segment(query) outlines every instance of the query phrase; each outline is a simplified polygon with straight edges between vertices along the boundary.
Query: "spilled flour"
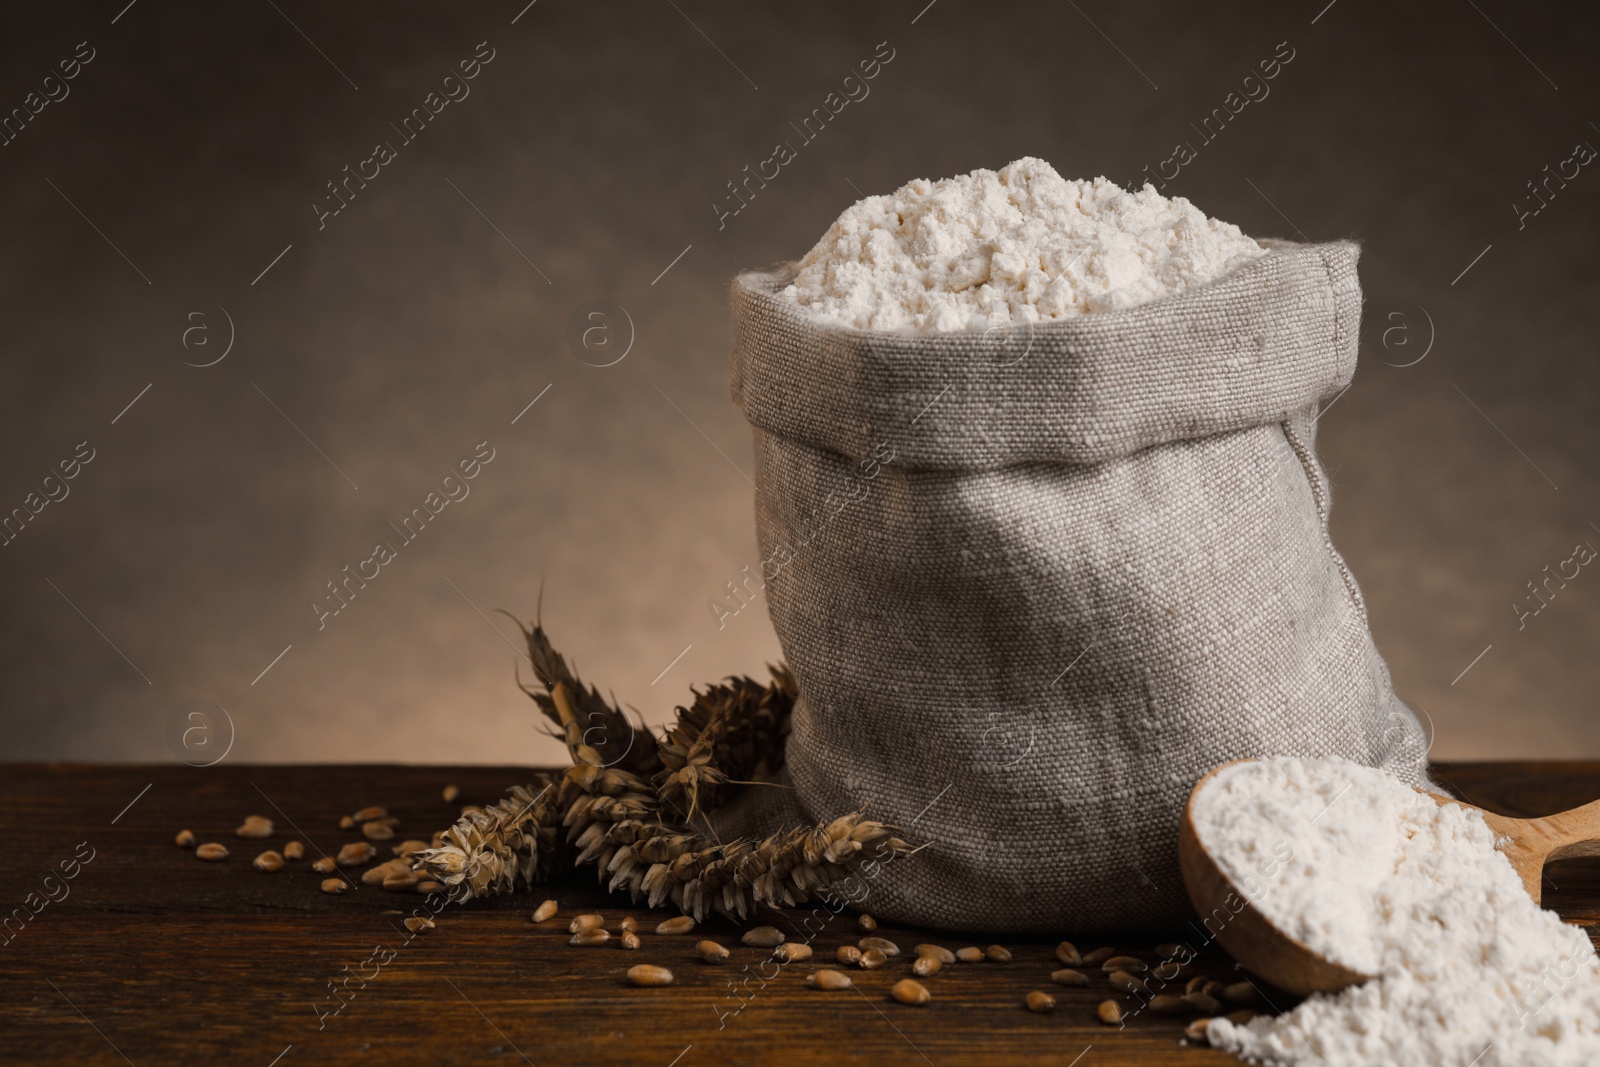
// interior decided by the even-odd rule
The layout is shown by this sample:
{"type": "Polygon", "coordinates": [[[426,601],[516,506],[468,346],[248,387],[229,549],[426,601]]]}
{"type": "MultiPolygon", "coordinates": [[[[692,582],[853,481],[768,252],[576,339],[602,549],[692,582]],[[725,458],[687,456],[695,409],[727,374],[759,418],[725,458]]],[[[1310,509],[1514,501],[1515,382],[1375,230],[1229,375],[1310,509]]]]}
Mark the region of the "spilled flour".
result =
{"type": "Polygon", "coordinates": [[[1237,1025],[1218,1018],[1206,1032],[1211,1044],[1260,1064],[1331,1067],[1593,1067],[1600,1062],[1600,965],[1587,935],[1531,901],[1480,815],[1457,805],[1440,805],[1379,771],[1346,761],[1280,758],[1239,765],[1222,772],[1195,798],[1194,817],[1199,838],[1237,885],[1285,841],[1295,850],[1253,902],[1272,923],[1326,957],[1378,978],[1335,995],[1315,994],[1284,1015],[1237,1025]]]}
{"type": "Polygon", "coordinates": [[[1065,180],[1046,161],[1023,157],[998,171],[982,170],[940,181],[914,180],[891,194],[868,197],[845,211],[804,259],[785,294],[805,307],[846,325],[875,330],[951,331],[1048,320],[1137,306],[1214,279],[1266,250],[1233,225],[1209,218],[1184,198],[1164,198],[1150,185],[1132,193],[1105,179],[1065,180]]]}

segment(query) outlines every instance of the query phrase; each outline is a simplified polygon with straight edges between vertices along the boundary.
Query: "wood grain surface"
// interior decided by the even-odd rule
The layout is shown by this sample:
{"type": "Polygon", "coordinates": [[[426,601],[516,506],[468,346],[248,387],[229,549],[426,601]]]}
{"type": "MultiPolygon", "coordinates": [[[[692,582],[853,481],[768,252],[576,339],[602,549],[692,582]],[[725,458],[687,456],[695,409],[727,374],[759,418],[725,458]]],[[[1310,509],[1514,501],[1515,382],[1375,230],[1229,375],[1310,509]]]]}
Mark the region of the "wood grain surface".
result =
{"type": "MultiPolygon", "coordinates": [[[[323,894],[309,861],[359,836],[337,828],[339,816],[373,803],[402,819],[397,838],[426,837],[450,823],[460,803],[493,801],[528,771],[487,767],[0,765],[6,797],[0,815],[12,857],[0,936],[0,1061],[39,1064],[243,1064],[378,1063],[633,1064],[645,1067],[858,1062],[880,1064],[1224,1064],[1232,1057],[1181,1043],[1184,1019],[1140,1014],[1120,1029],[1097,1022],[1093,1006],[1113,994],[1097,973],[1086,991],[1051,986],[1056,930],[1034,943],[1007,942],[1012,961],[953,965],[926,982],[934,999],[922,1008],[899,1005],[886,990],[908,972],[911,946],[926,940],[957,949],[973,940],[883,927],[906,953],[875,972],[852,970],[856,989],[825,994],[805,987],[802,976],[863,935],[849,912],[833,918],[814,942],[817,958],[776,968],[760,950],[739,946],[735,927],[712,921],[688,938],[653,934],[666,912],[648,912],[607,897],[588,874],[551,884],[541,895],[444,906],[432,931],[412,936],[401,922],[414,911],[429,913],[428,898],[360,885],[340,896],[323,894]],[[601,910],[611,926],[630,913],[641,923],[641,949],[569,947],[566,919],[580,910],[601,910]],[[254,854],[292,839],[306,841],[308,858],[269,875],[249,867],[254,854]],[[669,966],[678,978],[670,988],[633,989],[622,976],[635,962],[669,966]],[[224,862],[204,863],[172,842],[182,827],[231,849],[224,862]],[[278,831],[266,842],[237,838],[232,829],[252,812],[274,819],[278,831]],[[707,966],[691,953],[699,936],[713,937],[734,950],[728,964],[707,966]],[[1031,989],[1045,989],[1059,999],[1055,1013],[1037,1016],[1022,1006],[1031,989]],[[558,919],[534,926],[529,913],[546,895],[562,905],[558,919]],[[462,788],[455,806],[440,798],[447,782],[462,788]]],[[[1544,815],[1600,797],[1600,763],[1439,764],[1435,772],[1472,802],[1512,816],[1544,815]]],[[[1550,867],[1545,904],[1586,927],[1600,917],[1600,859],[1574,859],[1550,867]]],[[[1183,929],[1079,940],[1082,950],[1108,944],[1154,961],[1154,944],[1197,936],[1183,929]]],[[[1237,981],[1241,974],[1211,945],[1188,972],[1237,981]]]]}

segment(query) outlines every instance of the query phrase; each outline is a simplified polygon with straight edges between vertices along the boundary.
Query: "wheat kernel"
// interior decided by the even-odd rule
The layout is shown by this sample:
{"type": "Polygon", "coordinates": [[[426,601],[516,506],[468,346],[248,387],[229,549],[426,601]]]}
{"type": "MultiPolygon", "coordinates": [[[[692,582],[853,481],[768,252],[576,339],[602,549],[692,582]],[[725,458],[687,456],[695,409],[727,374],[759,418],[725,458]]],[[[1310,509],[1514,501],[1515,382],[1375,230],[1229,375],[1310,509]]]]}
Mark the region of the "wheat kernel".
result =
{"type": "Polygon", "coordinates": [[[983,950],[975,946],[968,946],[956,951],[955,956],[959,961],[968,963],[981,961],[985,958],[983,950]]]}
{"type": "Polygon", "coordinates": [[[226,859],[229,854],[227,848],[219,843],[208,842],[199,845],[195,851],[197,858],[208,861],[218,861],[226,859]]]}
{"type": "Polygon", "coordinates": [[[1097,1006],[1096,1014],[1100,1021],[1107,1025],[1120,1025],[1122,1021],[1122,1013],[1119,1004],[1113,1000],[1104,1000],[1097,1006]]]}
{"type": "Polygon", "coordinates": [[[1051,980],[1056,984],[1069,987],[1086,987],[1089,983],[1089,977],[1080,971],[1070,968],[1062,968],[1051,973],[1051,980]]]}
{"type": "Polygon", "coordinates": [[[948,949],[935,944],[923,943],[915,946],[914,952],[918,956],[927,956],[939,959],[942,964],[948,965],[956,962],[955,954],[948,949]]]}
{"type": "Polygon", "coordinates": [[[416,839],[408,839],[397,845],[392,847],[391,851],[395,856],[403,858],[410,856],[429,847],[427,842],[416,839]]]}
{"type": "Polygon", "coordinates": [[[340,818],[338,826],[342,830],[351,830],[355,828],[355,822],[348,814],[340,818]]]}
{"type": "Polygon", "coordinates": [[[869,914],[863,913],[859,915],[857,922],[860,929],[868,932],[875,931],[878,927],[877,921],[869,914]]]}
{"type": "Polygon", "coordinates": [[[1166,959],[1172,959],[1184,953],[1185,946],[1175,943],[1163,943],[1156,946],[1155,950],[1156,954],[1166,959]]]}
{"type": "Polygon", "coordinates": [[[382,806],[366,806],[355,812],[351,817],[355,823],[364,823],[385,818],[388,814],[382,806]]]}
{"type": "Polygon", "coordinates": [[[418,893],[431,894],[444,891],[446,887],[444,884],[432,879],[425,879],[418,882],[415,888],[418,893]]]}
{"type": "Polygon", "coordinates": [[[1107,958],[1101,962],[1101,970],[1108,974],[1114,971],[1121,971],[1133,973],[1142,973],[1148,969],[1144,961],[1134,957],[1125,955],[1120,955],[1107,958]]]}
{"type": "Polygon", "coordinates": [[[371,821],[363,823],[361,829],[363,836],[369,840],[378,841],[390,840],[395,836],[392,828],[384,823],[376,821],[371,821]]]}
{"type": "Polygon", "coordinates": [[[1148,992],[1145,982],[1137,976],[1125,971],[1118,970],[1111,972],[1108,976],[1108,981],[1112,988],[1124,993],[1135,994],[1142,996],[1148,992]]]}
{"type": "Polygon", "coordinates": [[[532,915],[532,921],[536,923],[545,922],[557,913],[558,905],[554,899],[547,899],[536,908],[532,915]]]}
{"type": "Polygon", "coordinates": [[[175,838],[175,843],[182,848],[190,848],[194,847],[196,839],[193,833],[189,829],[184,829],[179,831],[175,838]]]}
{"type": "Polygon", "coordinates": [[[631,916],[626,916],[620,922],[620,929],[624,932],[636,932],[638,928],[637,920],[631,916]]]}
{"type": "Polygon", "coordinates": [[[415,888],[421,879],[416,873],[408,869],[393,871],[383,878],[381,884],[384,889],[392,892],[409,891],[415,888]]]}
{"type": "Polygon", "coordinates": [[[1195,1042],[1208,1042],[1207,1030],[1209,1026],[1214,1020],[1210,1018],[1200,1018],[1189,1023],[1185,1030],[1185,1035],[1188,1040],[1195,1042]]]}
{"type": "Polygon", "coordinates": [[[1227,1014],[1225,1018],[1236,1025],[1242,1026],[1248,1023],[1258,1015],[1254,1010],[1246,1009],[1242,1009],[1227,1014]]]}
{"type": "Polygon", "coordinates": [[[684,915],[668,919],[657,925],[655,932],[659,935],[682,935],[691,932],[695,927],[695,921],[691,916],[684,915]]]}
{"type": "Polygon", "coordinates": [[[925,986],[913,979],[907,978],[894,983],[890,991],[892,998],[903,1004],[912,1005],[923,1005],[931,1001],[931,994],[925,986]]]}
{"type": "Polygon", "coordinates": [[[292,840],[286,843],[282,851],[283,858],[288,861],[296,861],[304,858],[304,847],[301,841],[296,840],[292,840]]]}
{"type": "Polygon", "coordinates": [[[376,848],[367,841],[349,843],[340,848],[335,860],[336,864],[344,867],[359,866],[371,861],[376,855],[376,848]]]}
{"type": "Polygon", "coordinates": [[[322,892],[330,894],[341,894],[347,891],[348,885],[344,879],[340,878],[329,878],[322,881],[320,887],[322,892]]]}
{"type": "Polygon", "coordinates": [[[248,815],[242,824],[236,828],[235,832],[238,837],[257,839],[271,837],[275,826],[271,820],[259,815],[248,815]]]}
{"type": "Polygon", "coordinates": [[[833,969],[824,968],[807,975],[805,981],[808,987],[826,991],[834,991],[847,989],[852,986],[853,982],[849,975],[833,969]]]}
{"type": "Polygon", "coordinates": [[[653,987],[670,985],[674,979],[672,972],[666,968],[647,964],[639,964],[629,968],[627,975],[630,982],[637,986],[653,987]]]}
{"type": "Polygon", "coordinates": [[[574,934],[597,928],[604,924],[603,916],[598,913],[584,913],[576,916],[569,922],[569,931],[574,934]]]}
{"type": "Polygon", "coordinates": [[[311,869],[317,873],[326,874],[331,874],[335,869],[335,862],[332,858],[324,856],[313,862],[311,869]]]}
{"type": "Polygon", "coordinates": [[[729,950],[724,946],[712,940],[700,940],[695,946],[695,951],[705,963],[718,964],[727,960],[730,954],[729,950]]]}
{"type": "Polygon", "coordinates": [[[1232,1004],[1246,1006],[1258,1004],[1262,999],[1258,989],[1250,981],[1242,981],[1225,986],[1222,991],[1222,999],[1232,1004]]]}
{"type": "Polygon", "coordinates": [[[449,784],[444,787],[441,793],[442,799],[447,804],[456,802],[460,794],[459,787],[453,784],[449,784]]]}
{"type": "Polygon", "coordinates": [[[641,941],[635,930],[625,930],[621,933],[620,940],[621,947],[625,950],[638,950],[641,946],[641,941]]]}
{"type": "Polygon", "coordinates": [[[252,861],[252,865],[255,869],[270,873],[280,870],[283,865],[283,857],[276,850],[268,850],[261,853],[252,861]]]}
{"type": "Polygon", "coordinates": [[[1111,947],[1101,947],[1082,955],[1081,961],[1082,965],[1091,966],[1098,966],[1117,954],[1115,949],[1111,947]]]}
{"type": "Polygon", "coordinates": [[[611,934],[603,928],[590,928],[574,934],[568,944],[581,947],[593,947],[605,944],[609,941],[611,934]]]}
{"type": "Polygon", "coordinates": [[[1169,994],[1159,994],[1150,999],[1149,1006],[1154,1013],[1163,1015],[1184,1014],[1190,1011],[1190,1007],[1182,997],[1169,994]]]}
{"type": "Polygon", "coordinates": [[[862,956],[861,950],[853,945],[843,945],[836,950],[836,959],[839,963],[847,965],[858,965],[862,956]]]}
{"type": "Polygon", "coordinates": [[[871,949],[876,949],[882,952],[886,957],[894,957],[900,955],[900,949],[896,943],[885,938],[873,936],[862,937],[858,942],[858,946],[864,951],[871,949]]]}
{"type": "Polygon", "coordinates": [[[1065,967],[1074,968],[1082,966],[1084,961],[1078,949],[1069,941],[1062,940],[1057,946],[1055,952],[1057,958],[1065,967]]]}
{"type": "Polygon", "coordinates": [[[1185,986],[1185,994],[1192,993],[1202,992],[1205,984],[1209,979],[1204,976],[1196,976],[1189,979],[1185,986]]]}
{"type": "Polygon", "coordinates": [[[916,958],[912,965],[912,973],[918,977],[927,977],[937,974],[943,968],[944,964],[940,958],[930,955],[923,955],[916,958]]]}
{"type": "Polygon", "coordinates": [[[1025,1002],[1028,1009],[1034,1012],[1043,1014],[1054,1011],[1057,1005],[1056,998],[1042,991],[1034,990],[1026,995],[1025,1002]]]}
{"type": "Polygon", "coordinates": [[[1219,1000],[1210,994],[1203,992],[1184,994],[1183,999],[1190,1009],[1196,1012],[1207,1015],[1214,1015],[1220,1013],[1222,1006],[1219,1000]]]}
{"type": "Polygon", "coordinates": [[[861,956],[858,962],[862,969],[872,970],[877,969],[885,965],[888,957],[879,949],[867,949],[861,956]]]}
{"type": "Polygon", "coordinates": [[[1007,962],[1012,960],[1013,956],[1011,952],[1003,946],[997,944],[988,946],[985,951],[985,955],[988,960],[996,962],[1007,962]]]}
{"type": "Polygon", "coordinates": [[[785,935],[775,927],[763,926],[746,931],[741,938],[742,943],[748,946],[762,948],[775,948],[783,943],[785,939],[785,935]]]}
{"type": "Polygon", "coordinates": [[[419,916],[413,916],[405,919],[404,924],[408,930],[415,934],[421,933],[435,928],[435,924],[430,918],[419,916]]]}
{"type": "Polygon", "coordinates": [[[810,959],[813,954],[813,948],[808,944],[797,942],[786,942],[775,949],[773,954],[786,962],[796,962],[810,959]]]}

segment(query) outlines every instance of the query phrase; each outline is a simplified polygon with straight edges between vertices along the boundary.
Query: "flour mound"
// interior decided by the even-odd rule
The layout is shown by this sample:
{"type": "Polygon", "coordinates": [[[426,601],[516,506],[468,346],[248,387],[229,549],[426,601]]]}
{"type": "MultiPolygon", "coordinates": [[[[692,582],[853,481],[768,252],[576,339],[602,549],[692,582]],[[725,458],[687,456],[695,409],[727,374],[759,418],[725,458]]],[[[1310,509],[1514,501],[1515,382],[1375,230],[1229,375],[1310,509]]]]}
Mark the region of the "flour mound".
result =
{"type": "Polygon", "coordinates": [[[1208,1029],[1209,1042],[1253,1062],[1284,1067],[1592,1067],[1600,1062],[1600,964],[1587,935],[1532,902],[1480,814],[1457,805],[1441,805],[1379,771],[1347,761],[1280,758],[1237,765],[1219,773],[1194,801],[1197,836],[1236,885],[1260,885],[1252,902],[1272,923],[1330,959],[1377,978],[1334,995],[1315,994],[1287,1014],[1239,1026],[1219,1018],[1208,1029]],[[1294,856],[1280,866],[1263,864],[1267,855],[1284,855],[1286,844],[1294,856]],[[1258,871],[1277,868],[1271,878],[1256,878],[1258,871]]]}
{"type": "Polygon", "coordinates": [[[1099,311],[1118,310],[1153,301],[1216,278],[1266,251],[1234,225],[1208,218],[1184,198],[1165,199],[1150,185],[1131,193],[1104,178],[1069,182],[1042,160],[1023,157],[998,171],[982,170],[939,181],[914,180],[891,194],[868,197],[845,211],[804,259],[785,295],[817,313],[850,326],[878,330],[952,331],[1053,320],[1099,311]]]}

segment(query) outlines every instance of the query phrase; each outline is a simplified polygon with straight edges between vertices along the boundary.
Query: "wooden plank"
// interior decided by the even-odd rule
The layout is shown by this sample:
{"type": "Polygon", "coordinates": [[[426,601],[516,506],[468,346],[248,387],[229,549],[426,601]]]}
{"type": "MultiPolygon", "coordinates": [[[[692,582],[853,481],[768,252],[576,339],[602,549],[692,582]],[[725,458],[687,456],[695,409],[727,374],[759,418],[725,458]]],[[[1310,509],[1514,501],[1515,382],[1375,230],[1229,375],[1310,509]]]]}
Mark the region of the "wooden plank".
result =
{"type": "MultiPolygon", "coordinates": [[[[315,856],[356,837],[336,828],[340,814],[379,803],[403,820],[399,836],[427,837],[455,814],[439,795],[447,781],[461,785],[461,802],[490,802],[529,773],[524,769],[367,766],[177,767],[28,765],[3,767],[8,797],[0,816],[13,858],[7,909],[23,909],[0,949],[0,1047],[20,1062],[89,1064],[212,1063],[457,1062],[645,1064],[656,1065],[831,1063],[856,1059],[884,1064],[1131,1063],[1222,1064],[1232,1058],[1180,1044],[1183,1021],[1141,1015],[1119,1031],[1096,1022],[1092,1007],[1110,993],[1098,975],[1089,991],[1050,986],[1054,941],[1010,942],[1014,961],[955,965],[927,982],[936,999],[924,1008],[898,1006],[885,994],[908,969],[905,956],[877,972],[852,971],[857,990],[825,994],[806,988],[801,977],[837,946],[862,936],[849,914],[831,918],[815,943],[819,959],[775,969],[727,924],[709,923],[700,932],[734,948],[730,964],[706,966],[691,955],[694,938],[666,938],[650,932],[668,913],[620,907],[586,876],[551,885],[564,918],[538,927],[528,921],[534,898],[492,900],[443,910],[434,931],[413,937],[399,923],[426,899],[365,887],[338,897],[321,893],[307,860],[268,875],[248,867],[255,852],[300,835],[315,856]],[[568,947],[564,917],[586,909],[637,916],[645,933],[641,950],[568,947]],[[183,826],[232,849],[229,861],[207,865],[171,842],[183,826]],[[621,976],[636,961],[669,966],[679,981],[666,989],[632,989],[621,976]],[[267,843],[236,838],[231,829],[249,812],[274,818],[280,831],[267,843]],[[1043,1017],[1024,1010],[1021,998],[1036,987],[1057,995],[1059,1010],[1043,1017]],[[91,850],[71,881],[60,880],[60,864],[91,850]]],[[[1511,814],[1542,814],[1600,796],[1600,764],[1442,765],[1440,773],[1474,800],[1511,814]]],[[[1600,861],[1576,860],[1553,866],[1546,900],[1569,918],[1590,924],[1600,915],[1600,861]]],[[[1145,931],[1111,939],[1115,946],[1151,958],[1154,943],[1184,938],[1181,931],[1145,931]]],[[[880,932],[907,950],[923,939],[958,948],[972,940],[885,927],[880,932]]],[[[1236,979],[1231,961],[1208,947],[1193,972],[1236,979]]]]}

